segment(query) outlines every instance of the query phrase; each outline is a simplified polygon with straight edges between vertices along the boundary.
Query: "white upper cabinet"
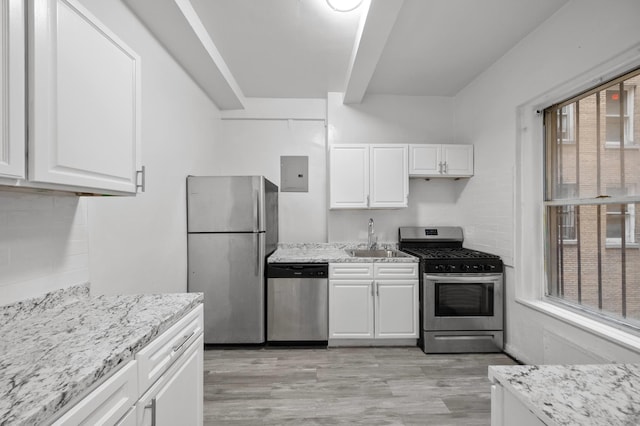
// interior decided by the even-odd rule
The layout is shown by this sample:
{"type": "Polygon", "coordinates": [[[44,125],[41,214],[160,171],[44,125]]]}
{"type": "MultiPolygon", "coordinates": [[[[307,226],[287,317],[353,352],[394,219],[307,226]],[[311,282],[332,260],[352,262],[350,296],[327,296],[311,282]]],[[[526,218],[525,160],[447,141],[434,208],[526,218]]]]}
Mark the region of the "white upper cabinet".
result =
{"type": "Polygon", "coordinates": [[[374,208],[390,208],[407,207],[408,203],[408,149],[407,145],[390,144],[388,145],[371,145],[370,150],[370,200],[369,207],[374,208]]]}
{"type": "Polygon", "coordinates": [[[342,208],[368,208],[369,196],[369,181],[370,177],[369,168],[369,146],[360,144],[358,145],[345,145],[334,145],[330,149],[330,207],[335,209],[342,208]]]}
{"type": "Polygon", "coordinates": [[[25,92],[25,2],[21,0],[4,0],[0,8],[0,46],[2,46],[2,61],[0,67],[0,91],[2,99],[0,106],[0,177],[15,178],[24,178],[25,174],[25,92]]]}
{"type": "Polygon", "coordinates": [[[331,146],[330,151],[330,208],[335,209],[397,208],[407,207],[408,199],[408,146],[400,144],[343,144],[331,146]]]}
{"type": "Polygon", "coordinates": [[[75,0],[33,0],[33,6],[29,14],[29,150],[29,168],[28,179],[32,182],[50,184],[97,193],[136,193],[137,172],[140,167],[140,57],[75,0]]]}
{"type": "Polygon", "coordinates": [[[435,144],[413,144],[409,146],[409,175],[417,177],[447,177],[452,178],[473,176],[474,170],[473,145],[435,144]]]}

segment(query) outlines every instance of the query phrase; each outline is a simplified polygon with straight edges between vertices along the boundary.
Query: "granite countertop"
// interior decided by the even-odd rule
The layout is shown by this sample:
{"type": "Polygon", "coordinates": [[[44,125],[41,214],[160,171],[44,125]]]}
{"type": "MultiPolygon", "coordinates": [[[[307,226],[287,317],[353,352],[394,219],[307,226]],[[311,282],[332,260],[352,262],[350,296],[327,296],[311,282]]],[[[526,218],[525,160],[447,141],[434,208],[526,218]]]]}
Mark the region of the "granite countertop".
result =
{"type": "MultiPolygon", "coordinates": [[[[366,263],[377,262],[410,263],[419,262],[419,259],[413,256],[385,258],[379,257],[372,258],[364,257],[354,257],[349,255],[345,250],[356,249],[367,249],[366,243],[279,243],[276,250],[267,260],[268,263],[366,263]]],[[[394,243],[378,243],[377,248],[386,250],[391,249],[396,250],[398,245],[394,243]]]]}
{"type": "Polygon", "coordinates": [[[123,295],[90,297],[88,284],[50,293],[45,296],[0,307],[0,424],[39,424],[50,419],[89,390],[134,357],[136,353],[203,300],[202,294],[123,295]]]}
{"type": "Polygon", "coordinates": [[[640,364],[605,364],[603,365],[567,365],[513,366],[489,366],[489,378],[500,383],[506,388],[512,391],[516,397],[542,421],[548,425],[605,425],[609,426],[622,425],[640,425],[640,364]]]}

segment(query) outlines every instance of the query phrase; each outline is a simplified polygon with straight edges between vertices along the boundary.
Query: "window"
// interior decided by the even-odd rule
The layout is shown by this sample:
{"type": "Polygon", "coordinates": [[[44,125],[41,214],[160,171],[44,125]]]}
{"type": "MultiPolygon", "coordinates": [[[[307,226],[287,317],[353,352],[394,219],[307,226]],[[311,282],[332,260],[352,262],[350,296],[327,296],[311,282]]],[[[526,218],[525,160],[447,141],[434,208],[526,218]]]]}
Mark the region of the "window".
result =
{"type": "Polygon", "coordinates": [[[622,136],[625,145],[629,146],[634,144],[633,125],[634,120],[632,119],[634,111],[635,86],[625,86],[621,92],[619,87],[614,87],[605,90],[606,98],[606,140],[608,146],[614,146],[619,145],[622,136]]]}
{"type": "Polygon", "coordinates": [[[637,131],[640,127],[640,106],[634,91],[640,81],[640,68],[546,109],[544,118],[545,128],[545,198],[547,241],[546,263],[547,283],[546,295],[549,299],[597,316],[640,329],[640,254],[636,210],[640,202],[640,195],[636,195],[636,188],[640,182],[640,149],[629,149],[638,139],[637,131]]]}
{"type": "Polygon", "coordinates": [[[574,104],[569,104],[562,107],[558,115],[559,123],[558,122],[559,130],[559,135],[564,143],[575,143],[574,132],[575,127],[574,116],[574,104]]]}
{"type": "MultiPolygon", "coordinates": [[[[559,210],[560,216],[559,220],[560,236],[565,243],[575,241],[576,237],[575,206],[571,205],[564,205],[559,210]]],[[[562,198],[575,198],[576,190],[576,184],[560,184],[560,190],[562,198]]]]}
{"type": "MultiPolygon", "coordinates": [[[[626,244],[635,244],[635,204],[608,204],[606,207],[606,241],[607,247],[617,247],[621,246],[623,240],[622,236],[624,235],[624,240],[626,244]]],[[[628,194],[633,194],[628,189],[614,188],[606,192],[620,196],[624,196],[628,194]]]]}

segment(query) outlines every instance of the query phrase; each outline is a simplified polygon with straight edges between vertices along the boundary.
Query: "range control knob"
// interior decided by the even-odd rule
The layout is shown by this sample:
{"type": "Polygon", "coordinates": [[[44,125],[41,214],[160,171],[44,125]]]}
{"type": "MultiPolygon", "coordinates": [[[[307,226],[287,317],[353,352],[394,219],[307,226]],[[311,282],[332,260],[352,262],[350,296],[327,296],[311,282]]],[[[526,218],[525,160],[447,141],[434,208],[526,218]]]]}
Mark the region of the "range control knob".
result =
{"type": "Polygon", "coordinates": [[[435,265],[434,267],[435,271],[443,271],[445,270],[445,266],[443,265],[435,265]]]}
{"type": "Polygon", "coordinates": [[[466,264],[462,264],[460,268],[463,271],[468,271],[470,270],[470,266],[466,264]]]}

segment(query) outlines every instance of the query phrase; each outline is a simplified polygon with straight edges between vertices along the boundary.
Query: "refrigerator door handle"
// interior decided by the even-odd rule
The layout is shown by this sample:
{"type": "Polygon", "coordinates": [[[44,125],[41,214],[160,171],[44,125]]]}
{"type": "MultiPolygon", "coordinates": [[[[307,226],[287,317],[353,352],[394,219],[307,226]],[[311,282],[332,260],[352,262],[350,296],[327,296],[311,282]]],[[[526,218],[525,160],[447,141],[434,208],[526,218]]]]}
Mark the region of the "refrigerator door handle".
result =
{"type": "Polygon", "coordinates": [[[255,274],[256,276],[260,276],[260,272],[261,252],[261,234],[257,233],[259,234],[256,234],[256,255],[255,270],[255,274]]]}
{"type": "Polygon", "coordinates": [[[255,194],[256,200],[255,204],[254,217],[254,221],[255,227],[254,232],[260,231],[260,192],[256,190],[255,194]]]}

